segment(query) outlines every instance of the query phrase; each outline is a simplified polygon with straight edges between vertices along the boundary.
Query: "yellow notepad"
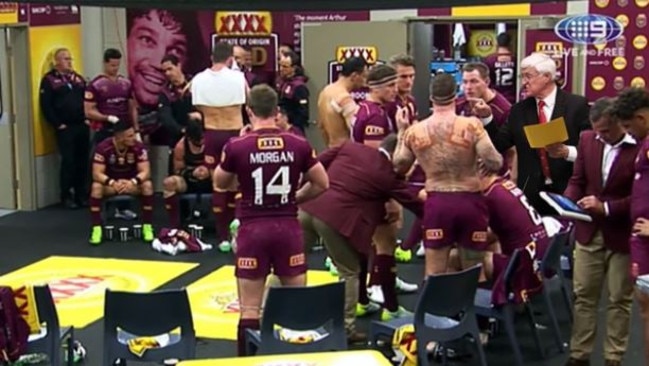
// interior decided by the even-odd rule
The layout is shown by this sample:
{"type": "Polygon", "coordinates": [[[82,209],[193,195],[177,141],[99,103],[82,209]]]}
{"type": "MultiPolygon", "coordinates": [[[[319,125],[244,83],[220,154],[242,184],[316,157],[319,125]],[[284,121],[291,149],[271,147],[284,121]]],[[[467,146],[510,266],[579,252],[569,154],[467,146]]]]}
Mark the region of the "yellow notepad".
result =
{"type": "Polygon", "coordinates": [[[560,117],[544,124],[536,124],[524,126],[525,134],[531,148],[544,148],[549,145],[564,142],[568,140],[568,135],[564,117],[560,117]]]}

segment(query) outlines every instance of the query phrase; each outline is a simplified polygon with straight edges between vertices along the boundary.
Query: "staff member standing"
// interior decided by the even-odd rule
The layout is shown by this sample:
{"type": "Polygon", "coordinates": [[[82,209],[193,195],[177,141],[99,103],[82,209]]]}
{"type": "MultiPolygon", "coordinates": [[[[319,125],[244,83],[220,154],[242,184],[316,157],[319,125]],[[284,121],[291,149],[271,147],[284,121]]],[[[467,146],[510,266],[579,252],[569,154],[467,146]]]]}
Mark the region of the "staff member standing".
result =
{"type": "Polygon", "coordinates": [[[190,119],[190,113],[194,110],[191,97],[189,81],[191,77],[183,73],[182,66],[178,57],[170,54],[165,56],[162,60],[161,67],[169,83],[164,87],[159,95],[158,102],[158,117],[162,125],[166,130],[168,138],[168,144],[172,150],[183,136],[190,119]]]}
{"type": "MultiPolygon", "coordinates": [[[[573,163],[577,157],[577,145],[581,131],[590,129],[588,101],[584,97],[563,91],[556,85],[556,62],[549,56],[542,53],[533,53],[521,61],[522,85],[528,97],[512,106],[506,123],[500,128],[493,121],[493,115],[481,119],[497,150],[502,153],[515,146],[517,157],[517,185],[523,190],[529,201],[541,215],[550,215],[556,212],[539,197],[539,191],[548,191],[562,194],[572,173],[573,163]],[[560,117],[564,118],[569,140],[564,144],[551,145],[541,149],[535,149],[530,146],[524,131],[525,125],[542,124],[560,117]]],[[[473,106],[477,111],[486,108],[486,103],[482,101],[473,106]]]]}
{"type": "Polygon", "coordinates": [[[630,199],[631,190],[634,180],[634,164],[639,148],[634,138],[625,133],[618,120],[613,115],[614,99],[603,98],[596,101],[589,113],[593,130],[581,133],[574,170],[564,195],[578,204],[593,216],[593,222],[577,221],[576,226],[576,246],[574,254],[575,263],[574,270],[575,316],[570,345],[570,358],[565,366],[588,365],[596,337],[598,306],[604,284],[608,305],[606,312],[606,335],[604,339],[604,357],[606,366],[620,366],[628,345],[630,320],[633,297],[633,286],[630,276],[629,238],[631,234],[630,199]]]}
{"type": "Polygon", "coordinates": [[[300,129],[304,134],[309,122],[309,91],[306,84],[308,78],[304,76],[300,67],[300,62],[298,56],[293,52],[288,52],[280,56],[279,67],[279,72],[281,79],[281,83],[277,91],[280,99],[279,104],[283,107],[287,114],[290,124],[300,129]]]}
{"type": "Polygon", "coordinates": [[[61,200],[65,207],[72,209],[87,205],[87,199],[86,178],[88,170],[89,142],[89,126],[85,123],[84,106],[84,94],[86,83],[82,76],[72,69],[72,59],[69,49],[61,48],[54,52],[54,67],[42,79],[40,85],[40,108],[47,122],[55,128],[58,150],[61,157],[60,180],[61,200]]]}

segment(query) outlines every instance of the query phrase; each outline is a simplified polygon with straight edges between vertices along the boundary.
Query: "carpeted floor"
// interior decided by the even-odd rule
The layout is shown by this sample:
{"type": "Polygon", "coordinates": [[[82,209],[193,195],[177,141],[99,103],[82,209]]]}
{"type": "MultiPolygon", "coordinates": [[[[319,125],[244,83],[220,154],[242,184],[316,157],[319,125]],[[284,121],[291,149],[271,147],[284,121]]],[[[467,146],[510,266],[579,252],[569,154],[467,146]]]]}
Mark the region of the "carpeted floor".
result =
{"type": "MultiPolygon", "coordinates": [[[[176,288],[185,286],[224,265],[233,263],[230,255],[213,252],[198,254],[189,254],[172,257],[156,253],[145,244],[109,242],[97,247],[93,247],[87,244],[88,227],[89,223],[87,210],[69,211],[55,208],[33,212],[18,212],[0,218],[0,252],[0,275],[7,273],[52,255],[176,261],[200,263],[196,268],[166,284],[161,288],[176,288]]],[[[557,366],[564,364],[567,354],[558,354],[547,331],[542,331],[543,340],[548,350],[548,358],[540,361],[526,322],[520,321],[518,325],[521,343],[526,360],[525,364],[531,366],[557,366]]],[[[88,350],[87,365],[97,366],[101,364],[102,340],[102,328],[100,320],[82,329],[77,329],[77,337],[88,350]]],[[[200,340],[197,349],[197,358],[213,358],[234,356],[236,352],[234,342],[213,340],[200,340]]],[[[637,312],[634,308],[630,343],[624,365],[636,366],[644,364],[641,358],[642,353],[641,326],[637,312]]],[[[502,334],[492,340],[486,349],[489,365],[505,365],[513,362],[505,335],[502,334]]],[[[399,266],[399,275],[409,282],[420,282],[422,274],[422,259],[416,259],[411,263],[399,266]]],[[[324,252],[309,253],[310,268],[323,270],[324,252]]],[[[413,309],[417,295],[404,295],[399,299],[406,308],[413,309]]],[[[564,336],[568,339],[569,325],[566,314],[559,309],[564,336]]],[[[597,347],[592,359],[594,366],[603,365],[601,346],[597,347]]],[[[601,305],[599,325],[605,325],[604,311],[606,307],[601,305]]],[[[468,365],[475,364],[473,359],[467,359],[452,365],[468,365]]],[[[366,329],[370,321],[364,319],[359,321],[360,330],[366,329]]],[[[163,222],[163,213],[158,213],[156,222],[163,222]]],[[[162,205],[157,205],[156,209],[162,212],[162,205]]]]}

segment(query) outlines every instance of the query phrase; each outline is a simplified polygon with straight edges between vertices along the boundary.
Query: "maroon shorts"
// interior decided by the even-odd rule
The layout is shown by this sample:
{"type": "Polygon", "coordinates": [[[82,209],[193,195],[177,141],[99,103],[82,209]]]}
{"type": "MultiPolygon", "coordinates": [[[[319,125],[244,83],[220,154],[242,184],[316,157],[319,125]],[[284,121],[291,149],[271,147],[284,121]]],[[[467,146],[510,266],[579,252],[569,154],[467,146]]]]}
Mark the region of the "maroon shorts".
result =
{"type": "Polygon", "coordinates": [[[274,274],[280,277],[291,277],[300,275],[305,273],[307,269],[304,248],[302,228],[296,218],[278,218],[276,219],[258,219],[242,222],[237,234],[236,261],[235,277],[249,279],[261,279],[268,275],[272,269],[274,274]]]}
{"type": "Polygon", "coordinates": [[[221,130],[205,129],[204,136],[204,152],[206,165],[208,169],[214,169],[220,163],[221,155],[224,145],[228,142],[230,138],[239,136],[240,130],[221,130]]]}
{"type": "MultiPolygon", "coordinates": [[[[534,269],[534,261],[528,251],[524,249],[521,254],[518,268],[515,269],[515,273],[513,277],[512,290],[514,297],[513,301],[518,304],[522,303],[527,300],[527,297],[539,292],[542,288],[542,284],[539,272],[534,269]]],[[[504,276],[510,257],[502,254],[494,253],[492,262],[493,266],[493,273],[492,304],[496,306],[503,305],[509,301],[509,295],[505,287],[504,276]]]]}
{"type": "Polygon", "coordinates": [[[635,236],[631,236],[630,241],[630,251],[631,273],[631,277],[635,280],[639,276],[649,274],[649,238],[635,236]]]}
{"type": "Polygon", "coordinates": [[[485,198],[480,192],[429,192],[424,208],[424,214],[422,222],[424,230],[424,248],[433,249],[446,247],[456,244],[461,247],[472,250],[483,251],[487,249],[488,210],[485,198]]]}

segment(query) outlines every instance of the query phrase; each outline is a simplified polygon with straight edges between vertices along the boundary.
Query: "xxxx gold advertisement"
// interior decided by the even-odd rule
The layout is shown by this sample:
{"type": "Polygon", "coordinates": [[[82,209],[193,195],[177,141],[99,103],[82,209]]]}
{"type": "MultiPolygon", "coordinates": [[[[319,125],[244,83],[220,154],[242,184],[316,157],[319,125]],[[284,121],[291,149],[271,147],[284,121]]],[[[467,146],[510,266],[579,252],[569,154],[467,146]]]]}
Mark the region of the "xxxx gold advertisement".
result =
{"type": "Polygon", "coordinates": [[[41,112],[39,104],[40,90],[40,82],[43,76],[52,68],[54,52],[60,48],[67,48],[73,57],[75,70],[83,75],[83,69],[81,53],[81,24],[72,24],[70,25],[60,25],[52,26],[30,27],[29,32],[31,80],[32,99],[32,112],[34,124],[34,152],[36,156],[42,156],[54,153],[56,149],[54,131],[46,122],[41,112]]]}
{"type": "Polygon", "coordinates": [[[648,43],[647,32],[648,28],[647,13],[648,0],[589,0],[589,13],[602,15],[614,18],[624,27],[623,35],[605,44],[589,46],[587,61],[585,96],[591,101],[606,96],[613,96],[626,87],[631,86],[645,88],[648,80],[646,64],[649,56],[647,49],[648,43]]]}
{"type": "Polygon", "coordinates": [[[19,7],[18,3],[14,2],[0,2],[0,24],[11,24],[19,22],[19,7]]]}

